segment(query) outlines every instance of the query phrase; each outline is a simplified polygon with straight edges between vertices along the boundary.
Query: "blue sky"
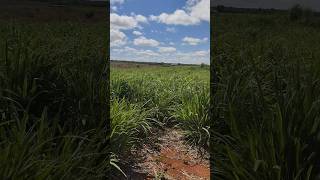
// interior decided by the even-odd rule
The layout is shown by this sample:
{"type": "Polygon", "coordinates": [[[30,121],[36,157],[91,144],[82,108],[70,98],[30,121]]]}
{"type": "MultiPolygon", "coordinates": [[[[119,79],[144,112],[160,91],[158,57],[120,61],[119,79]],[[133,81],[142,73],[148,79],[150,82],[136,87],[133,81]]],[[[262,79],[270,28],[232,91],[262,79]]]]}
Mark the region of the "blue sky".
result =
{"type": "Polygon", "coordinates": [[[197,64],[204,63],[209,64],[210,48],[210,0],[111,0],[110,25],[111,60],[121,60],[138,61],[155,62],[178,63],[188,63],[197,64]]]}

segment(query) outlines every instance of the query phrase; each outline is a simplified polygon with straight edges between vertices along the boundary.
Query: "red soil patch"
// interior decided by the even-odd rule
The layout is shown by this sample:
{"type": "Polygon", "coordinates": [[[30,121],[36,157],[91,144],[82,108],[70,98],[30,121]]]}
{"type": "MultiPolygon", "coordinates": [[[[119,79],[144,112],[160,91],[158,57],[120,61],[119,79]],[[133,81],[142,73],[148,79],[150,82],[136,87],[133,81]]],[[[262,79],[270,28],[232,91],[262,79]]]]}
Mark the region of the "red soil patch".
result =
{"type": "Polygon", "coordinates": [[[167,167],[165,170],[167,174],[171,177],[173,177],[176,179],[182,179],[180,180],[186,179],[186,180],[191,178],[189,177],[195,176],[204,179],[209,179],[210,177],[210,172],[207,166],[201,164],[193,163],[189,163],[192,162],[192,161],[188,155],[184,154],[179,154],[178,150],[174,149],[175,150],[165,149],[166,150],[161,150],[160,157],[158,156],[154,157],[155,160],[159,160],[161,164],[162,162],[166,168],[167,167]]]}
{"type": "Polygon", "coordinates": [[[180,180],[210,180],[209,155],[206,153],[200,156],[199,150],[187,144],[184,139],[183,132],[178,129],[167,129],[160,135],[157,133],[155,134],[151,144],[145,144],[142,149],[137,149],[133,150],[133,154],[136,159],[133,166],[134,168],[129,171],[131,171],[128,179],[149,179],[153,179],[157,177],[157,179],[180,180]]]}

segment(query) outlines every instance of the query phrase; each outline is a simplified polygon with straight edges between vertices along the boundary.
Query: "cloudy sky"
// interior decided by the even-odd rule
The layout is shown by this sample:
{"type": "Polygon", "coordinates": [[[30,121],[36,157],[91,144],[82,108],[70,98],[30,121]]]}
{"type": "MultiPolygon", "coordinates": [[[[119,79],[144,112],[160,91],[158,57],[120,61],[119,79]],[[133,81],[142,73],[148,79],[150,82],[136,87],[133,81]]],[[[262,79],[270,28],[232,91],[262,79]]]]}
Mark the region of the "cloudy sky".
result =
{"type": "Polygon", "coordinates": [[[283,9],[287,9],[298,3],[304,6],[311,8],[315,10],[320,11],[320,0],[211,0],[211,4],[212,6],[219,5],[232,6],[237,7],[256,8],[270,8],[283,9]]]}
{"type": "Polygon", "coordinates": [[[204,63],[209,64],[210,46],[210,0],[111,0],[110,25],[111,60],[119,60],[142,61],[176,63],[188,63],[197,64],[204,63]]]}

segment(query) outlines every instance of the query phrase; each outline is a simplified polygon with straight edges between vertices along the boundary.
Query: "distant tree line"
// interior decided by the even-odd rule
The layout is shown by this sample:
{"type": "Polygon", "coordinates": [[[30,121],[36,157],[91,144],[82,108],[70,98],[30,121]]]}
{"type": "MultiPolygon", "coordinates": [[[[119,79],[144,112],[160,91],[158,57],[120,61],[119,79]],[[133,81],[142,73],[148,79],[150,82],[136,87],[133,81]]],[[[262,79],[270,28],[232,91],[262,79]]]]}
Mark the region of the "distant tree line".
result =
{"type": "Polygon", "coordinates": [[[280,11],[273,8],[269,9],[257,8],[243,8],[229,7],[221,5],[217,5],[217,6],[212,7],[212,11],[213,10],[216,12],[225,12],[242,13],[265,13],[278,11],[280,11]]]}
{"type": "Polygon", "coordinates": [[[106,5],[108,1],[98,1],[82,0],[28,0],[26,1],[31,1],[46,2],[54,4],[72,5],[87,5],[102,6],[106,6],[106,5]]]}
{"type": "Polygon", "coordinates": [[[213,14],[216,13],[270,13],[279,12],[285,14],[287,14],[288,18],[289,21],[301,23],[306,25],[319,26],[320,26],[320,22],[319,18],[320,16],[320,12],[313,11],[312,9],[305,7],[304,7],[299,4],[297,4],[286,10],[275,9],[273,8],[269,9],[255,8],[245,8],[227,7],[222,5],[218,5],[211,8],[213,14]]]}
{"type": "Polygon", "coordinates": [[[288,10],[283,10],[272,8],[266,9],[268,8],[246,8],[230,7],[222,5],[213,6],[212,9],[215,12],[223,12],[242,13],[257,13],[262,12],[266,13],[271,12],[288,12],[289,10],[289,15],[291,20],[297,20],[305,18],[308,18],[317,15],[317,16],[320,15],[320,13],[314,11],[309,8],[304,7],[298,4],[297,4],[293,6],[288,10]]]}

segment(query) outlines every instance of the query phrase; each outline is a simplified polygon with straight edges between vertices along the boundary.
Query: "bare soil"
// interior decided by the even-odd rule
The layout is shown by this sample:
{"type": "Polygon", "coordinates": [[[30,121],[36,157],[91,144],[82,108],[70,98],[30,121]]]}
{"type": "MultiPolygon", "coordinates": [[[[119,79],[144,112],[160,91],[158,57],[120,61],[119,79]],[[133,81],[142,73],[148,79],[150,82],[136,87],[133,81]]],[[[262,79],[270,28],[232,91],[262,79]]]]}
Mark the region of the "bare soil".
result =
{"type": "Polygon", "coordinates": [[[132,150],[132,159],[129,167],[125,170],[127,175],[127,179],[142,180],[146,179],[181,180],[210,180],[209,156],[208,153],[200,153],[199,149],[191,146],[185,141],[182,130],[175,128],[169,128],[165,130],[156,132],[149,140],[148,143],[144,143],[142,147],[132,150]]]}

